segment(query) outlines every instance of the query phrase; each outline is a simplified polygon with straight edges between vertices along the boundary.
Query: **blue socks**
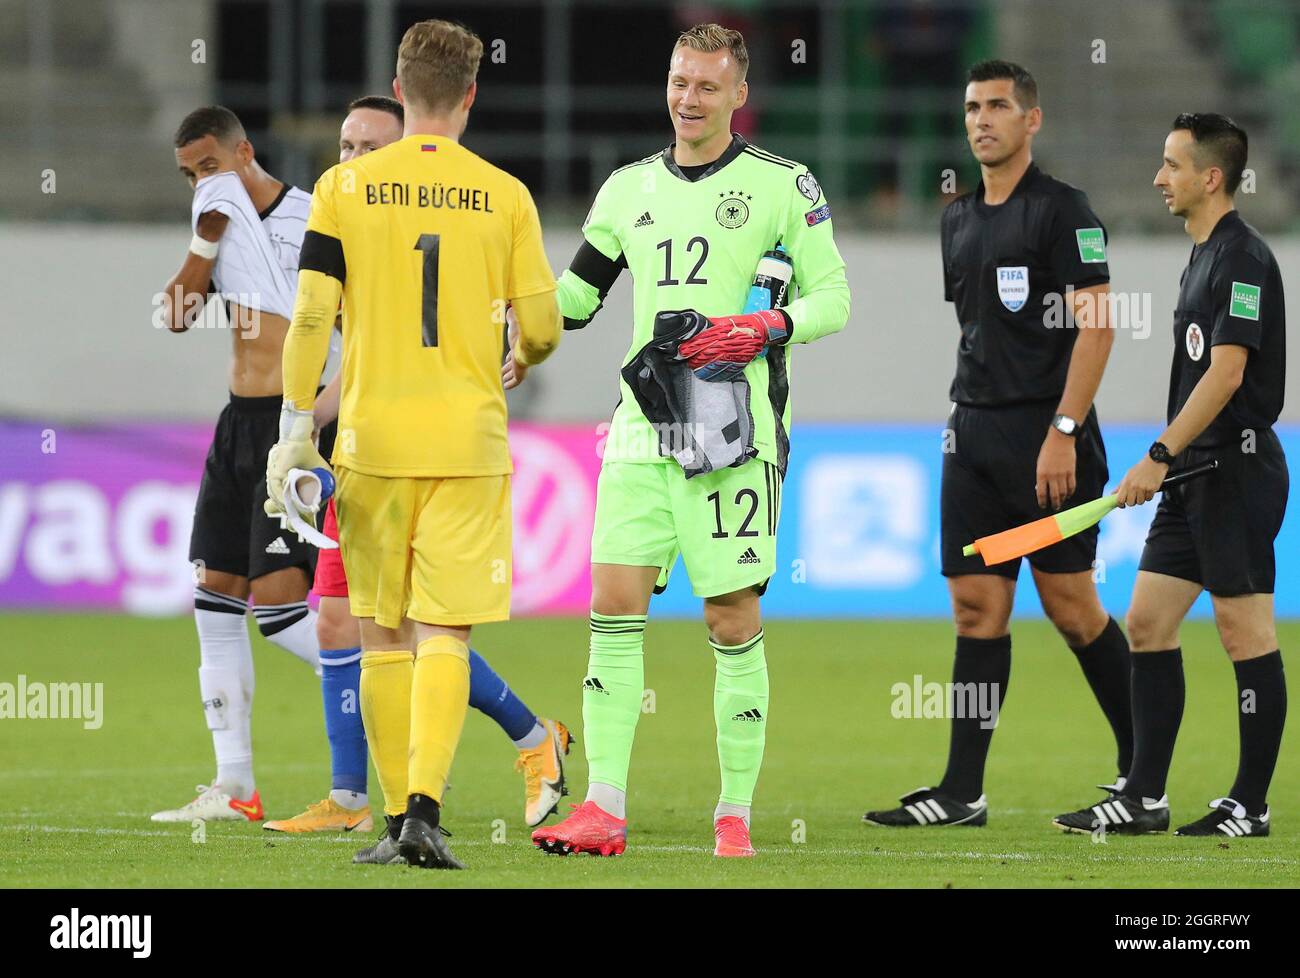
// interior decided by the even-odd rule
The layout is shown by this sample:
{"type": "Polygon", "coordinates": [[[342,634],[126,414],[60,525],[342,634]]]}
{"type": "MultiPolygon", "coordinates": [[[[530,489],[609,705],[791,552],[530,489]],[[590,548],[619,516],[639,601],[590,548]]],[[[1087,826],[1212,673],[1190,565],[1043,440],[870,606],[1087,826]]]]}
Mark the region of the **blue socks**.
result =
{"type": "Polygon", "coordinates": [[[331,753],[332,789],[364,793],[367,789],[367,746],[360,707],[359,689],[361,648],[320,650],[320,661],[322,668],[321,683],[326,731],[331,753]]]}
{"type": "MultiPolygon", "coordinates": [[[[330,748],[333,789],[363,793],[367,792],[367,746],[360,708],[359,692],[361,648],[319,651],[322,673],[321,682],[326,730],[330,748]]],[[[493,719],[516,745],[535,738],[531,736],[539,727],[537,718],[478,653],[471,649],[469,705],[493,719]]]]}
{"type": "Polygon", "coordinates": [[[493,719],[513,742],[526,740],[538,725],[537,718],[481,656],[471,649],[470,654],[470,682],[469,705],[493,719]]]}

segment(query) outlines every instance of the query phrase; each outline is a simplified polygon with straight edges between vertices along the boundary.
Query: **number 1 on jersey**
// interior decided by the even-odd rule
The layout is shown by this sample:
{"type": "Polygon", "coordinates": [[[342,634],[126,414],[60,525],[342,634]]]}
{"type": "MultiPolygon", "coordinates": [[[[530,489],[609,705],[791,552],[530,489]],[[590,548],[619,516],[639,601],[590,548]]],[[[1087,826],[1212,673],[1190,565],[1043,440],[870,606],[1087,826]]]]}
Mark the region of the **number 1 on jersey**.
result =
{"type": "Polygon", "coordinates": [[[415,249],[423,252],[422,307],[422,346],[427,347],[438,347],[438,304],[440,235],[426,233],[419,236],[415,249]]]}

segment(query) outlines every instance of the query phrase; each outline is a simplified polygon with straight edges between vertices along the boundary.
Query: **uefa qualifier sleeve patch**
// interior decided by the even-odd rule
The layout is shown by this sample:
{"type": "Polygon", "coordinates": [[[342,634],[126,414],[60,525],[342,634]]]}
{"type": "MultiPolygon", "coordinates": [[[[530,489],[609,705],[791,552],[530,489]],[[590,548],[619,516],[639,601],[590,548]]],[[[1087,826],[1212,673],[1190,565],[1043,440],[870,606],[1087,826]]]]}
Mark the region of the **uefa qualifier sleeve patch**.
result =
{"type": "Polygon", "coordinates": [[[1081,263],[1103,263],[1107,261],[1105,236],[1102,228],[1098,227],[1076,229],[1076,238],[1081,263]]]}
{"type": "Polygon", "coordinates": [[[1261,287],[1243,282],[1232,281],[1229,315],[1238,318],[1259,321],[1260,315],[1260,305],[1261,287]]]}
{"type": "Polygon", "coordinates": [[[826,204],[821,207],[805,213],[804,217],[808,226],[812,227],[830,218],[831,214],[829,204],[826,204]]]}

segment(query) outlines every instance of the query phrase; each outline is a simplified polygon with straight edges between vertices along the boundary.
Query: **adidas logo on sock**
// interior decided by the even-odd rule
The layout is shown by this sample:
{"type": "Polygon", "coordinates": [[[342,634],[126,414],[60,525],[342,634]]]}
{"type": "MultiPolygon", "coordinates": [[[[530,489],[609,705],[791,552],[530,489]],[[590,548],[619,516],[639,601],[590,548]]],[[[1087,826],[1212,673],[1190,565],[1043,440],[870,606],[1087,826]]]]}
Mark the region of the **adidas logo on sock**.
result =
{"type": "Polygon", "coordinates": [[[756,564],[762,562],[751,546],[738,558],[737,564],[756,564]]]}
{"type": "Polygon", "coordinates": [[[282,538],[284,537],[277,536],[277,538],[265,547],[265,553],[275,555],[286,555],[290,553],[290,549],[282,538]]]}
{"type": "Polygon", "coordinates": [[[643,227],[653,225],[654,222],[648,210],[634,223],[634,228],[643,227]]]}
{"type": "Polygon", "coordinates": [[[594,677],[587,677],[583,683],[583,690],[588,691],[601,693],[605,695],[609,695],[608,691],[604,688],[598,678],[594,677]]]}
{"type": "Polygon", "coordinates": [[[764,719],[761,713],[757,708],[753,708],[734,715],[731,719],[734,721],[751,722],[762,722],[764,719]]]}

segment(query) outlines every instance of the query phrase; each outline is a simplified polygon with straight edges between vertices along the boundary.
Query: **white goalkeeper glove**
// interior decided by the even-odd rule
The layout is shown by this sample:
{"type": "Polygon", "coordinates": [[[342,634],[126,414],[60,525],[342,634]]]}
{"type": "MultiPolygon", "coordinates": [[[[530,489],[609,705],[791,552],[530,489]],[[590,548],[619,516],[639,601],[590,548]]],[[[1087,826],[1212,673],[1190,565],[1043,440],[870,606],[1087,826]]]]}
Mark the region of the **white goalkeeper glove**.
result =
{"type": "Polygon", "coordinates": [[[314,424],[312,411],[298,411],[289,401],[282,404],[279,428],[279,440],[269,452],[266,473],[267,495],[263,510],[269,517],[287,519],[284,505],[285,486],[290,470],[295,469],[331,471],[327,463],[319,453],[312,439],[314,424]]]}

